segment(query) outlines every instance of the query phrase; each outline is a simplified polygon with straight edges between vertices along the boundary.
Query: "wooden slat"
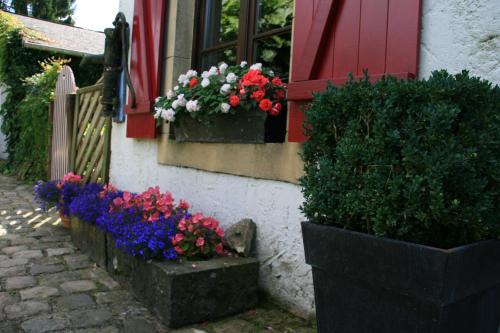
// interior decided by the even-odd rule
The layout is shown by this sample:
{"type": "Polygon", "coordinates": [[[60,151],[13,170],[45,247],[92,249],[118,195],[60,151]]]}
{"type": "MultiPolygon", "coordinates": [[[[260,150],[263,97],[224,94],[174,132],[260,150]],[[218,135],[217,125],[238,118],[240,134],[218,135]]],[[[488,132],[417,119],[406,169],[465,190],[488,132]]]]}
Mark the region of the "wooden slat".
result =
{"type": "Polygon", "coordinates": [[[87,134],[87,139],[88,139],[85,146],[83,147],[82,152],[84,152],[81,156],[81,160],[77,159],[77,164],[80,162],[88,161],[90,158],[92,153],[96,146],[96,145],[99,141],[103,141],[101,137],[100,133],[103,128],[105,124],[105,118],[101,117],[100,117],[97,124],[91,128],[91,134],[90,132],[88,136],[87,134]]]}

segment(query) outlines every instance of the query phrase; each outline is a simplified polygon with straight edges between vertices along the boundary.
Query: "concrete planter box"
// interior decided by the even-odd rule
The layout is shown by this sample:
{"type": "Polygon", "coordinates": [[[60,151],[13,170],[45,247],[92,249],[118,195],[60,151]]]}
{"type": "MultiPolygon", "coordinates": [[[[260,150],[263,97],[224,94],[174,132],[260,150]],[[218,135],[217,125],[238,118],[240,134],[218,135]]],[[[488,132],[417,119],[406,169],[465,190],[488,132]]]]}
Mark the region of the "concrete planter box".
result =
{"type": "Polygon", "coordinates": [[[470,333],[474,332],[498,333],[500,320],[500,240],[488,240],[447,250],[373,236],[332,227],[304,222],[302,225],[306,262],[312,266],[316,301],[318,332],[323,333],[339,332],[366,333],[391,332],[406,333],[414,332],[443,333],[470,333]]]}
{"type": "Polygon", "coordinates": [[[109,273],[122,284],[129,287],[140,301],[154,313],[166,326],[174,328],[205,321],[238,313],[255,307],[258,300],[258,277],[259,265],[257,259],[247,258],[219,258],[206,261],[187,261],[183,263],[160,261],[151,261],[147,262],[125,255],[115,248],[113,239],[108,235],[108,261],[106,266],[109,273]]]}
{"type": "Polygon", "coordinates": [[[265,143],[265,126],[267,114],[259,109],[246,111],[240,111],[233,115],[216,114],[211,116],[209,121],[199,121],[188,116],[179,117],[174,123],[175,140],[179,142],[201,142],[224,143],[265,143]]]}
{"type": "Polygon", "coordinates": [[[104,268],[106,264],[106,236],[105,232],[101,231],[96,225],[81,221],[77,217],[71,216],[71,238],[74,244],[83,252],[89,255],[90,259],[94,261],[99,266],[104,268]]]}

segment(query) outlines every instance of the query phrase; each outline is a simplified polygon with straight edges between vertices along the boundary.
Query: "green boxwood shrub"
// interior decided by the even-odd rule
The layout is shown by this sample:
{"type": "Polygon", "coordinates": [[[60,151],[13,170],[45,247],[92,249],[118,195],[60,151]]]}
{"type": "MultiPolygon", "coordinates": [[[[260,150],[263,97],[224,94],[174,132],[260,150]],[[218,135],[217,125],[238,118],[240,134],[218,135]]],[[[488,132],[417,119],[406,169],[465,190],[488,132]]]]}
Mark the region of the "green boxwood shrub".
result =
{"type": "Polygon", "coordinates": [[[399,81],[393,78],[384,79],[371,85],[367,78],[360,81],[351,80],[345,86],[337,88],[330,85],[325,92],[316,94],[310,107],[306,112],[305,132],[310,138],[304,145],[305,176],[301,180],[305,201],[302,210],[311,222],[332,225],[379,236],[445,248],[500,236],[500,88],[464,72],[454,75],[439,70],[426,80],[399,81]]]}

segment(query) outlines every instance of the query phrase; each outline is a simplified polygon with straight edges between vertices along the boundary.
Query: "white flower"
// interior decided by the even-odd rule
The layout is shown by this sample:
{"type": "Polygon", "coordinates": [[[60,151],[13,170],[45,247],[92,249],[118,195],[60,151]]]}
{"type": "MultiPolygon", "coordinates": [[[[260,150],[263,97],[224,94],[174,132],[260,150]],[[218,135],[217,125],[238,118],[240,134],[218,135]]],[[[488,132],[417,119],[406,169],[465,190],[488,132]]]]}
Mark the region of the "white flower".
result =
{"type": "Polygon", "coordinates": [[[171,100],[174,96],[175,98],[175,92],[171,90],[169,90],[166,95],[167,99],[167,100],[171,100]]]}
{"type": "Polygon", "coordinates": [[[210,84],[210,80],[207,78],[203,78],[202,82],[201,80],[201,85],[204,89],[206,87],[210,84]]]}
{"type": "Polygon", "coordinates": [[[197,71],[193,70],[189,70],[186,74],[186,75],[188,78],[189,79],[193,77],[196,77],[197,75],[197,71]]]}
{"type": "Polygon", "coordinates": [[[222,103],[221,105],[221,109],[223,113],[228,113],[231,107],[230,104],[226,103],[222,103]]]}
{"type": "Polygon", "coordinates": [[[187,101],[184,97],[184,94],[179,94],[177,97],[177,101],[179,106],[184,107],[186,106],[187,101]]]}
{"type": "Polygon", "coordinates": [[[229,83],[234,83],[236,82],[238,78],[236,74],[232,73],[229,73],[226,77],[226,81],[229,83]]]}
{"type": "Polygon", "coordinates": [[[262,63],[256,63],[250,66],[251,71],[252,70],[257,70],[261,71],[262,69],[262,63]]]}
{"type": "Polygon", "coordinates": [[[204,79],[209,77],[210,75],[211,74],[207,71],[203,71],[205,72],[202,72],[201,77],[204,78],[204,79]]]}
{"type": "Polygon", "coordinates": [[[218,73],[218,68],[214,66],[213,66],[209,69],[208,74],[209,72],[209,76],[217,75],[218,73]]]}
{"type": "Polygon", "coordinates": [[[221,94],[227,95],[231,88],[231,85],[229,84],[225,84],[223,85],[222,86],[220,90],[221,94]]]}
{"type": "Polygon", "coordinates": [[[157,119],[161,117],[162,113],[162,112],[164,109],[159,107],[155,107],[155,111],[154,118],[157,119]]]}
{"type": "Polygon", "coordinates": [[[177,109],[179,105],[178,100],[174,100],[176,101],[173,101],[171,106],[172,106],[173,109],[177,109]]]}
{"type": "Polygon", "coordinates": [[[269,77],[270,76],[274,76],[275,75],[274,71],[270,70],[268,72],[269,77]]]}
{"type": "Polygon", "coordinates": [[[224,62],[222,62],[219,66],[219,72],[222,74],[224,74],[226,70],[228,67],[228,65],[224,62]]]}
{"type": "Polygon", "coordinates": [[[170,122],[173,122],[175,119],[175,112],[172,108],[166,109],[168,110],[163,109],[162,114],[161,113],[162,118],[170,122]]]}
{"type": "Polygon", "coordinates": [[[246,66],[247,66],[247,61],[243,61],[240,63],[240,67],[243,68],[246,66]]]}
{"type": "Polygon", "coordinates": [[[179,90],[179,86],[177,86],[179,85],[175,86],[173,90],[175,91],[175,92],[179,90]]]}
{"type": "Polygon", "coordinates": [[[187,79],[188,81],[188,79],[187,75],[183,74],[181,74],[178,79],[178,82],[181,83],[185,82],[187,79]]]}
{"type": "Polygon", "coordinates": [[[185,88],[189,83],[191,81],[187,80],[184,80],[186,81],[182,81],[184,82],[182,83],[185,88]]]}
{"type": "Polygon", "coordinates": [[[159,96],[155,99],[155,103],[158,103],[161,99],[161,97],[159,96]]]}
{"type": "Polygon", "coordinates": [[[200,109],[200,105],[198,105],[198,101],[196,100],[191,100],[187,102],[186,107],[187,111],[190,112],[195,112],[199,110],[200,109]]]}

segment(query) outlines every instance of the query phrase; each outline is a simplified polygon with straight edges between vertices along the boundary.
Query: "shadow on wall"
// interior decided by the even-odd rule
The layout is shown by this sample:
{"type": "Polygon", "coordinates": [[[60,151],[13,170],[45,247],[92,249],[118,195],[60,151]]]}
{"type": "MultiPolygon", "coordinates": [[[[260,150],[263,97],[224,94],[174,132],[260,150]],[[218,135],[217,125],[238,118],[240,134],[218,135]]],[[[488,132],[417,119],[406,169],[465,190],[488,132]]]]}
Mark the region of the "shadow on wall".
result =
{"type": "MultiPolygon", "coordinates": [[[[0,129],[0,160],[2,159],[6,159],[7,158],[5,136],[0,129]]],[[[5,93],[4,95],[5,89],[3,86],[0,86],[0,108],[3,103],[5,99],[5,93]]],[[[2,123],[2,117],[0,117],[0,127],[1,129],[2,123]]]]}

